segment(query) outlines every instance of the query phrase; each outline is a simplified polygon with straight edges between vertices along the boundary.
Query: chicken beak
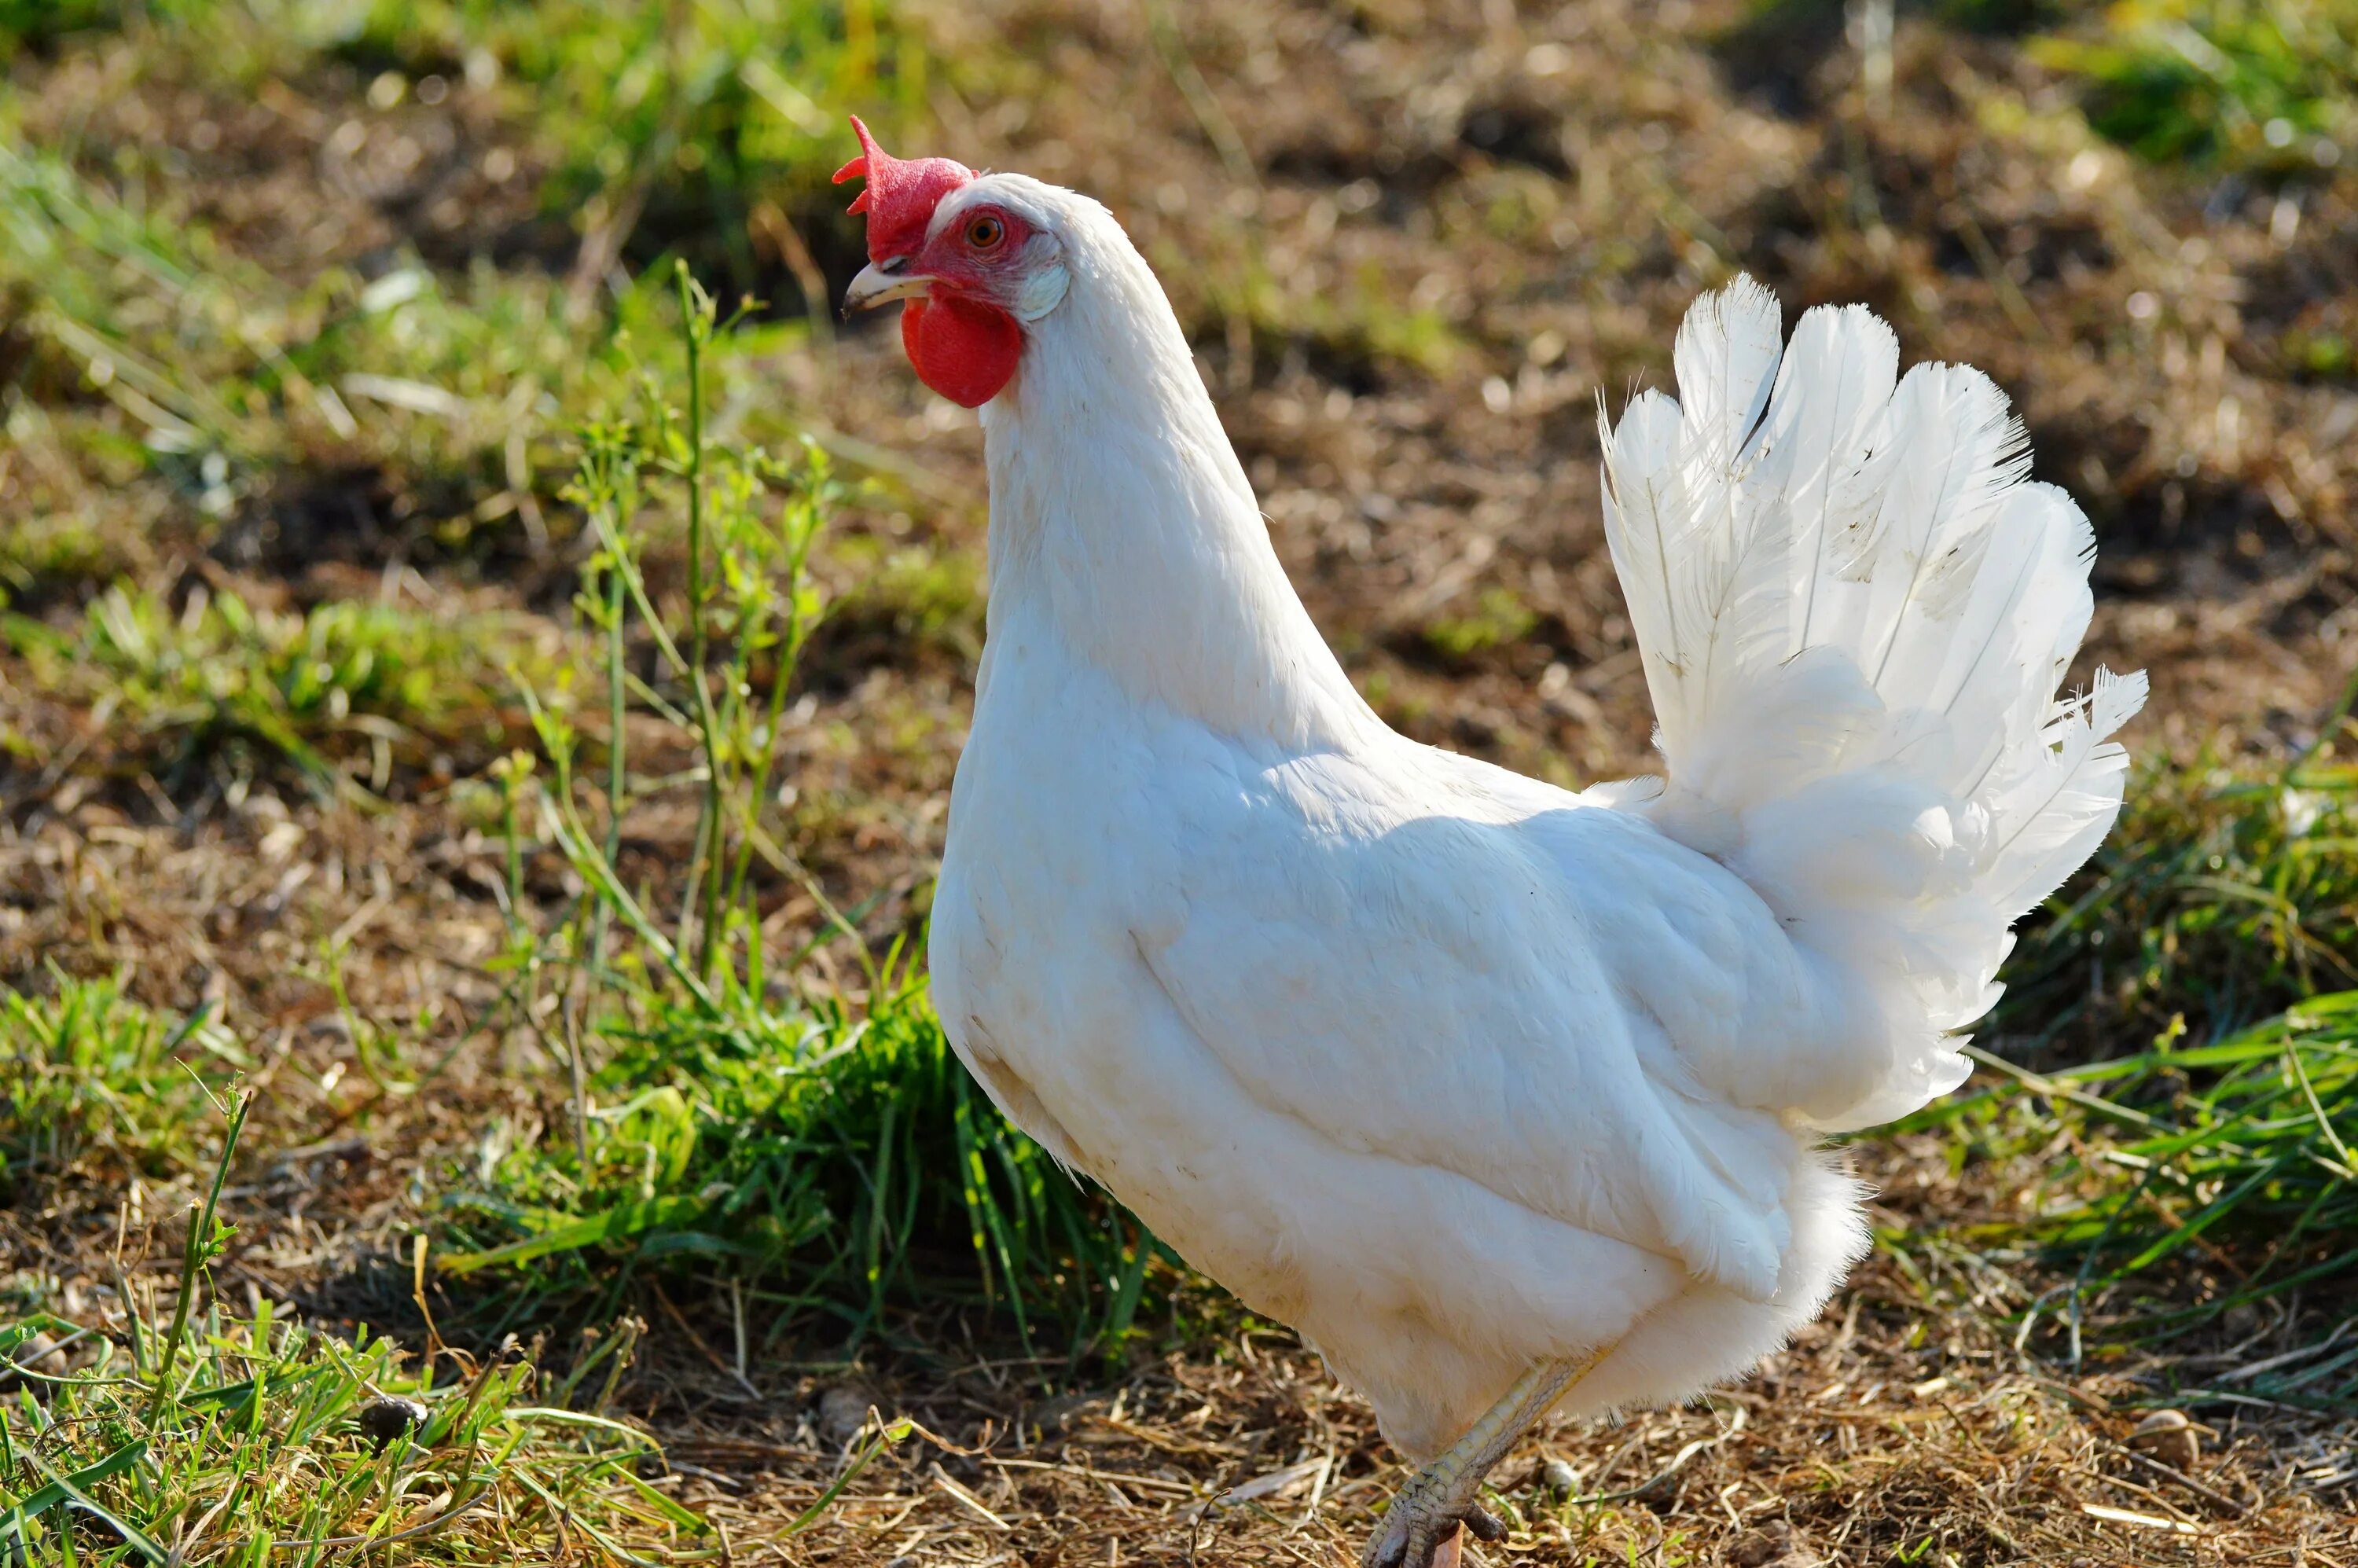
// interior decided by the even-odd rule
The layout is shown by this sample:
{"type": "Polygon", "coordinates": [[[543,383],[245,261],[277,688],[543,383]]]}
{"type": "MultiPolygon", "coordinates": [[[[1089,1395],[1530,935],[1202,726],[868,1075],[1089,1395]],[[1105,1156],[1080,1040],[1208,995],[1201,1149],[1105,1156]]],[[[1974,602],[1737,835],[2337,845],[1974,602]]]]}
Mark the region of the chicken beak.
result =
{"type": "Polygon", "coordinates": [[[904,271],[910,258],[903,255],[864,267],[848,287],[842,306],[846,316],[893,301],[925,296],[934,279],[928,276],[910,274],[904,271]]]}

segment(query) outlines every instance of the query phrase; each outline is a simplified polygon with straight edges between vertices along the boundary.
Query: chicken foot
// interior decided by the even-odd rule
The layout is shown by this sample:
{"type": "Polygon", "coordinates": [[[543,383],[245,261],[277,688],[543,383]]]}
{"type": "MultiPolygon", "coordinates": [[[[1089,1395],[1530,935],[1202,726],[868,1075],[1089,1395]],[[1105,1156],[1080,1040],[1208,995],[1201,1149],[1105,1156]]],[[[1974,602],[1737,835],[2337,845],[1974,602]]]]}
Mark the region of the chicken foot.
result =
{"type": "Polygon", "coordinates": [[[1361,1568],[1455,1568],[1464,1527],[1486,1541],[1503,1539],[1506,1527],[1478,1504],[1482,1480],[1514,1444],[1560,1400],[1565,1391],[1606,1358],[1618,1341],[1579,1357],[1547,1360],[1533,1367],[1449,1449],[1428,1465],[1397,1493],[1380,1527],[1361,1555],[1361,1568]]]}

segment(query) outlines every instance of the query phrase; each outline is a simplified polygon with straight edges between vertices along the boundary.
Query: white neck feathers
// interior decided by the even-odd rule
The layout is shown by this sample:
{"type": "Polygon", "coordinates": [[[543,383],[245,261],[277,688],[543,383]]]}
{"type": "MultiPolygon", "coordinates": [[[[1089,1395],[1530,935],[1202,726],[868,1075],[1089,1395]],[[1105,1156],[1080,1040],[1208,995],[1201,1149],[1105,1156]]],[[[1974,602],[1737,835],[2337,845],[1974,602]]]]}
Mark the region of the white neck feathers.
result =
{"type": "Polygon", "coordinates": [[[1155,277],[1108,211],[1090,200],[1012,176],[989,179],[1051,218],[1063,241],[1070,284],[1062,303],[1026,329],[1027,341],[1016,380],[982,411],[990,481],[990,634],[1005,658],[1037,639],[1053,640],[1112,679],[1136,702],[1161,705],[1228,734],[1292,748],[1339,742],[1376,723],[1314,626],[1279,564],[1248,481],[1219,423],[1176,319],[1155,277]]]}

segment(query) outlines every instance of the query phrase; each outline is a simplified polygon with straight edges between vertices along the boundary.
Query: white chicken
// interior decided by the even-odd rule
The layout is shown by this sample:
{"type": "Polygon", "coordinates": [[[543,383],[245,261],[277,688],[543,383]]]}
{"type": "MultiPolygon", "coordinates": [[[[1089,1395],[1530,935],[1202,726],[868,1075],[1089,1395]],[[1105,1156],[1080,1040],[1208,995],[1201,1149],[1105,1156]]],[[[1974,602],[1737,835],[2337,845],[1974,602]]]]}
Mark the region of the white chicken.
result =
{"type": "Polygon", "coordinates": [[[1898,1117],[1966,1077],[1958,1032],[1991,1006],[2010,925],[2091,854],[2119,810],[2126,760],[2107,739],[2143,702],[2144,677],[2097,673],[2085,698],[2054,698],[2090,618],[2091,528],[2062,491],[2028,481],[2025,438],[1996,386],[1970,368],[1922,364],[1898,378],[1893,334],[1863,308],[1811,310],[1785,345],[1774,297],[1744,278],[1693,307],[1675,344],[1680,396],[1642,394],[1604,435],[1606,528],[1657,711],[1664,776],[1571,793],[1398,736],[1360,698],[1293,593],[1158,281],[1102,205],[1022,176],[890,158],[858,124],[871,255],[846,308],[903,300],[903,343],[925,383],[981,414],[990,484],[989,630],[932,920],[933,989],[949,1040],[1000,1107],[1061,1162],[1100,1181],[1194,1264],[1312,1343],[1421,1469],[1366,1551],[1369,1568],[1418,1568],[1497,1525],[1477,1501],[1483,1474],[1540,1417],[1679,1399],[1746,1370],[1815,1313],[1865,1246],[1858,1186],[1819,1151],[1823,1135],[1898,1117]]]}

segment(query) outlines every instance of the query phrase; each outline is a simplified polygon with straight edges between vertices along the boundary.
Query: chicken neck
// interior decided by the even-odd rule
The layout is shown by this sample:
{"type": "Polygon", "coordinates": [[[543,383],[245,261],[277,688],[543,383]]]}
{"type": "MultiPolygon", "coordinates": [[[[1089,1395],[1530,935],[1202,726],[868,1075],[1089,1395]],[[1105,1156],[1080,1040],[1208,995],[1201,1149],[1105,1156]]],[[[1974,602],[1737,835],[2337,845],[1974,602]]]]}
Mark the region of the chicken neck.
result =
{"type": "Polygon", "coordinates": [[[1033,325],[1016,382],[983,410],[990,483],[989,622],[994,660],[1062,656],[1086,663],[1141,707],[1160,706],[1244,741],[1289,749],[1336,747],[1381,730],[1327,648],[1283,572],[1253,495],[1159,283],[1109,217],[1099,208],[1073,216],[1070,290],[1059,309],[1033,325]]]}

